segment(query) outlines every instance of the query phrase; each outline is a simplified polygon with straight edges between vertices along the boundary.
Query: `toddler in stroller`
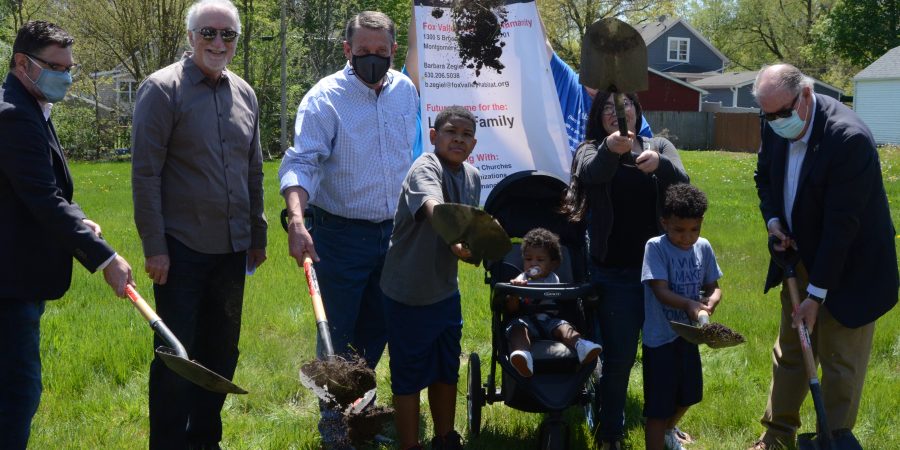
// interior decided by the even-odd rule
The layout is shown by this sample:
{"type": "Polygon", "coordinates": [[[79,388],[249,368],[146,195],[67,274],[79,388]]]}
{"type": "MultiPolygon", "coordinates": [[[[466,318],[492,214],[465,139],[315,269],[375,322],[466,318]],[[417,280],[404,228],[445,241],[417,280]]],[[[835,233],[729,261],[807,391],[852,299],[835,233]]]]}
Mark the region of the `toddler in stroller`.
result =
{"type": "MultiPolygon", "coordinates": [[[[567,321],[559,317],[559,306],[554,299],[534,299],[508,295],[506,305],[506,313],[512,316],[506,328],[506,334],[511,352],[509,358],[511,364],[522,377],[531,377],[533,373],[533,358],[531,352],[531,339],[551,339],[561,342],[571,349],[575,350],[580,364],[590,364],[596,360],[602,349],[600,345],[586,339],[567,321]]],[[[513,285],[525,286],[531,283],[560,284],[559,276],[554,272],[559,266],[562,258],[558,236],[550,231],[542,228],[536,228],[529,231],[523,238],[521,246],[523,263],[526,270],[509,282],[513,285]]]]}
{"type": "Polygon", "coordinates": [[[489,360],[485,361],[486,379],[482,379],[480,355],[475,351],[469,355],[467,379],[467,422],[470,439],[477,437],[481,429],[481,410],[485,405],[501,402],[510,407],[524,412],[545,413],[539,432],[539,447],[546,449],[567,448],[569,434],[568,425],[563,419],[563,412],[571,406],[583,406],[588,426],[593,430],[599,405],[599,346],[587,348],[581,361],[575,344],[570,348],[550,335],[534,332],[528,336],[529,346],[518,348],[507,339],[506,326],[515,317],[531,311],[507,312],[508,297],[531,299],[529,308],[550,300],[557,304],[546,309],[555,311],[587,340],[596,340],[600,334],[597,316],[597,295],[587,276],[587,250],[584,224],[569,222],[564,214],[559,212],[559,206],[567,188],[567,183],[556,175],[540,171],[524,171],[509,175],[496,185],[486,200],[484,209],[498,220],[513,241],[513,249],[500,261],[484,261],[487,271],[485,280],[491,287],[491,351],[489,360]],[[526,283],[509,282],[536,264],[525,263],[519,241],[533,228],[544,228],[559,237],[559,257],[526,283]],[[513,364],[516,360],[515,350],[528,350],[532,363],[527,372],[521,374],[513,364]],[[552,273],[557,284],[536,283],[535,277],[543,277],[552,273]]]}

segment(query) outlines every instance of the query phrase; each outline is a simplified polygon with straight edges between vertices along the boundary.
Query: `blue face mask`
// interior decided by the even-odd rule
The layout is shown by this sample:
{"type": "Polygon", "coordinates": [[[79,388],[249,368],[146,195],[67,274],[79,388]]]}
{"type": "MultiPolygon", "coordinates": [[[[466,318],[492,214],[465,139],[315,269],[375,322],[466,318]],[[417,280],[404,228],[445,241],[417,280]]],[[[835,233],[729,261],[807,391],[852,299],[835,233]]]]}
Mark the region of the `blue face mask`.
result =
{"type": "Polygon", "coordinates": [[[32,80],[26,73],[26,77],[30,80],[41,93],[48,102],[55,103],[63,100],[69,87],[73,82],[71,74],[68,71],[64,72],[54,71],[41,67],[33,60],[31,61],[41,69],[37,80],[32,80]]]}
{"type": "Polygon", "coordinates": [[[782,118],[777,119],[768,123],[775,133],[784,138],[789,139],[797,139],[805,126],[805,121],[800,118],[796,110],[793,110],[790,117],[782,118]]]}

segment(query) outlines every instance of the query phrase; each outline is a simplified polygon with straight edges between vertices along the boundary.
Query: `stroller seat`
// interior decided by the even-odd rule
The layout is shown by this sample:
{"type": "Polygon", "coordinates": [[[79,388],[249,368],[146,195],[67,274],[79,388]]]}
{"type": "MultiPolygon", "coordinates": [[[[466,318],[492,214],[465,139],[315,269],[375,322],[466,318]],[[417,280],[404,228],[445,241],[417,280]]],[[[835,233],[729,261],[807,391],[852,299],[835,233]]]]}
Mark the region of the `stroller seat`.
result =
{"type": "Polygon", "coordinates": [[[579,363],[576,353],[560,342],[549,340],[537,340],[532,342],[531,351],[534,367],[535,374],[552,373],[575,373],[579,367],[579,363]]]}

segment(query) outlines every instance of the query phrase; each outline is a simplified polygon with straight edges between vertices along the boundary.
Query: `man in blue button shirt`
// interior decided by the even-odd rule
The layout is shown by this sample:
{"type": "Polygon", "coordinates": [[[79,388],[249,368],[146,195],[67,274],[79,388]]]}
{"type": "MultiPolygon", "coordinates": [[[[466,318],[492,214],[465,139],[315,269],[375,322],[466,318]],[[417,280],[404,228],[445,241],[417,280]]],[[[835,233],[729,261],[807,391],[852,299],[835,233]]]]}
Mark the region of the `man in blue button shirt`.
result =
{"type": "Polygon", "coordinates": [[[303,255],[308,253],[316,263],[316,268],[335,351],[339,354],[359,353],[373,369],[378,362],[386,344],[386,329],[383,309],[384,295],[378,285],[393,226],[393,220],[403,179],[411,164],[413,145],[418,136],[416,121],[418,98],[414,85],[404,74],[389,69],[397,48],[394,22],[384,13],[365,11],[348,20],[343,47],[348,62],[343,69],[319,81],[302,99],[296,119],[294,147],[286,151],[279,174],[289,216],[288,237],[290,255],[302,264],[303,255]],[[304,226],[304,215],[308,205],[313,213],[311,235],[304,226]]]}

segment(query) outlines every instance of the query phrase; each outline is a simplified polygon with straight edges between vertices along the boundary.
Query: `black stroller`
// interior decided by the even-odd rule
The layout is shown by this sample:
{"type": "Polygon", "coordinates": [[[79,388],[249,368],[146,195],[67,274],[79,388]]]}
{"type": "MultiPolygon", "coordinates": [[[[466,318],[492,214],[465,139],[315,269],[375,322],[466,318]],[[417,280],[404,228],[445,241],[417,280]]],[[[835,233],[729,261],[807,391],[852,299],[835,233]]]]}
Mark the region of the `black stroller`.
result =
{"type": "Polygon", "coordinates": [[[568,222],[558,209],[568,185],[556,175],[540,171],[524,171],[509,175],[494,188],[487,200],[484,209],[496,218],[511,238],[520,238],[532,228],[541,227],[558,234],[563,248],[563,261],[557,272],[563,284],[531,284],[527,286],[514,286],[507,283],[522,271],[522,260],[519,245],[515,244],[504,260],[487,263],[486,283],[491,284],[491,311],[492,348],[486,383],[482,383],[480,358],[476,352],[469,355],[467,379],[467,423],[470,436],[474,439],[481,431],[481,407],[499,401],[519,411],[548,413],[540,426],[539,449],[563,449],[568,447],[569,430],[562,418],[562,412],[572,405],[583,405],[590,430],[595,430],[599,399],[600,363],[582,366],[574,352],[560,342],[534,339],[531,348],[535,374],[529,378],[521,377],[509,362],[509,351],[504,328],[507,318],[503,308],[507,294],[536,299],[553,298],[559,306],[561,316],[574,325],[586,339],[598,341],[599,328],[595,313],[597,298],[594,290],[587,280],[587,252],[584,226],[568,222]],[[501,368],[501,386],[496,387],[496,369],[498,362],[501,368]]]}

